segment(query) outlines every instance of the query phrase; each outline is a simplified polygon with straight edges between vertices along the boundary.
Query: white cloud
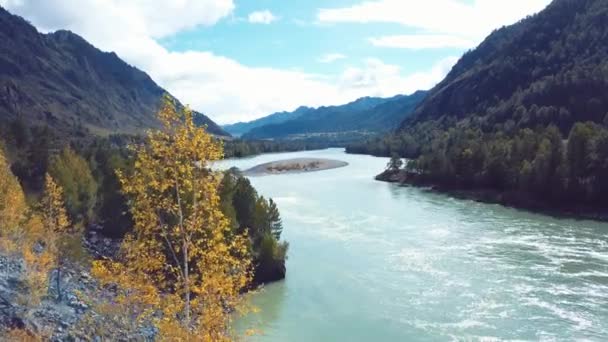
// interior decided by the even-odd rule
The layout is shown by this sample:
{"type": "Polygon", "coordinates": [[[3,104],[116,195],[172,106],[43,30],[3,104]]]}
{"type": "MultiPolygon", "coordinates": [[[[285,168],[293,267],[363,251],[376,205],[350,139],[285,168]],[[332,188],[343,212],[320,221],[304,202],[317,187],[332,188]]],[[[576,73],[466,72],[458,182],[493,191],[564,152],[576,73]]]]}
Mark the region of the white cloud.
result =
{"type": "Polygon", "coordinates": [[[322,56],[318,59],[318,62],[327,64],[335,62],[339,60],[345,59],[346,57],[345,55],[338,53],[329,53],[322,56]]]}
{"type": "MultiPolygon", "coordinates": [[[[511,24],[526,16],[542,10],[552,0],[514,0],[510,1],[498,0],[476,0],[471,4],[466,4],[460,0],[377,0],[363,2],[350,7],[327,9],[320,9],[317,16],[318,21],[325,23],[369,23],[378,22],[395,23],[420,30],[425,34],[430,34],[443,40],[437,40],[429,47],[453,46],[455,41],[468,41],[472,43],[471,47],[478,43],[494,29],[503,25],[511,24]]],[[[408,48],[413,45],[423,45],[421,44],[404,44],[408,48]]]]}
{"type": "Polygon", "coordinates": [[[405,76],[403,76],[399,66],[385,64],[381,60],[374,58],[368,58],[365,62],[365,68],[360,68],[352,67],[346,69],[340,78],[340,83],[346,88],[363,90],[368,96],[380,96],[385,97],[400,94],[408,94],[418,90],[430,89],[436,84],[443,79],[457,61],[458,57],[448,57],[441,60],[437,63],[429,70],[419,72],[405,76]]]}
{"type": "Polygon", "coordinates": [[[254,119],[276,111],[292,110],[301,105],[315,106],[345,103],[363,96],[391,96],[431,87],[443,78],[455,60],[442,61],[431,69],[406,76],[398,66],[388,65],[377,59],[368,59],[362,67],[350,67],[339,76],[324,76],[293,70],[253,67],[244,65],[234,60],[205,51],[171,52],[157,42],[158,37],[168,37],[180,31],[201,25],[212,25],[231,15],[234,5],[231,0],[207,0],[153,1],[135,0],[131,1],[109,0],[102,2],[98,0],[0,0],[0,4],[12,12],[24,16],[41,30],[71,29],[104,51],[116,51],[121,58],[147,72],[160,85],[184,102],[205,113],[218,122],[223,123],[254,119]]]}
{"type": "Polygon", "coordinates": [[[185,53],[171,53],[165,58],[158,60],[167,63],[166,74],[161,75],[163,80],[170,84],[174,94],[181,99],[194,99],[193,106],[206,111],[215,119],[222,123],[251,120],[277,111],[292,110],[302,105],[313,106],[332,105],[348,102],[364,96],[381,96],[385,97],[410,93],[420,89],[429,89],[443,78],[456,61],[456,57],[442,60],[430,69],[409,75],[404,75],[399,66],[386,64],[377,59],[369,59],[359,68],[352,67],[335,77],[322,76],[298,71],[248,67],[230,59],[203,52],[189,52],[185,53]]]}
{"type": "MultiPolygon", "coordinates": [[[[201,25],[209,26],[214,24],[231,13],[235,7],[233,0],[176,0],[172,1],[152,0],[51,0],[47,1],[35,0],[0,0],[0,4],[10,10],[23,16],[35,24],[40,30],[45,31],[55,30],[59,28],[74,28],[86,35],[107,36],[117,33],[138,34],[154,38],[161,38],[201,25]]],[[[122,36],[116,35],[114,39],[122,36]]]]}
{"type": "Polygon", "coordinates": [[[448,47],[453,48],[469,48],[475,44],[475,42],[471,40],[455,36],[445,35],[436,35],[424,34],[422,35],[399,35],[385,36],[368,39],[373,45],[379,47],[400,48],[416,50],[435,48],[444,48],[448,47]]]}
{"type": "Polygon", "coordinates": [[[279,19],[273,14],[273,13],[268,10],[263,10],[261,11],[257,11],[250,13],[248,17],[248,21],[251,23],[264,24],[269,24],[277,20],[279,19]]]}

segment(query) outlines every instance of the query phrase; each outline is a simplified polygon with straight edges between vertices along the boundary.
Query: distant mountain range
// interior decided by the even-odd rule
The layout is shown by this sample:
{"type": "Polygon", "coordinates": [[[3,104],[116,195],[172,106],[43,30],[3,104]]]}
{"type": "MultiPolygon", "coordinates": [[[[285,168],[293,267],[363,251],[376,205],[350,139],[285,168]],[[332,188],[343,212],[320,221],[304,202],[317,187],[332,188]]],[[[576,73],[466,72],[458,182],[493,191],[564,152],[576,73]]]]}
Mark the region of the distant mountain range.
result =
{"type": "Polygon", "coordinates": [[[292,112],[278,112],[264,117],[259,119],[248,122],[241,122],[222,126],[227,132],[234,136],[241,136],[255,128],[275,124],[280,124],[290,120],[295,119],[314,109],[309,107],[302,106],[292,112]]]}
{"type": "Polygon", "coordinates": [[[246,139],[280,139],[298,137],[314,134],[360,132],[371,132],[378,133],[387,132],[398,127],[398,125],[426,96],[426,91],[418,91],[409,96],[401,95],[389,98],[365,97],[344,105],[314,108],[306,107],[301,107],[292,112],[280,112],[249,122],[222,126],[226,131],[235,136],[242,136],[246,139]]]}
{"type": "MultiPolygon", "coordinates": [[[[122,133],[136,133],[158,125],[155,115],[165,90],[159,86],[144,72],[124,62],[114,53],[102,52],[74,33],[67,31],[59,31],[48,34],[41,34],[25,20],[8,12],[0,7],[0,122],[19,119],[30,124],[48,125],[58,131],[97,134],[122,133]]],[[[204,114],[196,113],[195,119],[198,124],[207,125],[210,132],[217,135],[229,135],[204,114]]]]}

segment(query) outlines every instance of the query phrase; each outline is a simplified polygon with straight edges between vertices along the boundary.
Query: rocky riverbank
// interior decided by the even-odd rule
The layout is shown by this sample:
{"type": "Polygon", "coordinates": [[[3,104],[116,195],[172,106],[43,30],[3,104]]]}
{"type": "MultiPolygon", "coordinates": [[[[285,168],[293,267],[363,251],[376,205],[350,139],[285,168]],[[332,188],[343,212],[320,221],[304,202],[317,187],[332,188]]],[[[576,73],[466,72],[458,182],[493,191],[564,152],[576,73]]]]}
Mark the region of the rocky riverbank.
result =
{"type": "MultiPolygon", "coordinates": [[[[99,337],[90,334],[94,327],[86,326],[85,318],[98,313],[92,312],[94,302],[101,293],[113,296],[111,289],[101,289],[89,272],[87,267],[80,263],[71,262],[64,266],[60,278],[62,293],[61,299],[57,298],[56,277],[56,272],[52,272],[47,294],[40,299],[40,303],[31,303],[27,295],[28,291],[25,279],[25,271],[21,259],[5,255],[0,255],[0,333],[15,329],[26,331],[49,341],[101,341],[99,337]]],[[[102,237],[92,232],[82,242],[90,255],[94,257],[105,257],[112,256],[119,249],[120,241],[102,237]]],[[[114,330],[111,335],[121,340],[151,340],[155,333],[152,327],[144,327],[136,333],[124,331],[112,324],[114,330]]]]}
{"type": "MultiPolygon", "coordinates": [[[[112,298],[115,294],[113,288],[100,288],[96,280],[89,272],[88,262],[70,262],[62,268],[61,277],[62,298],[58,300],[56,284],[57,275],[54,271],[50,276],[48,291],[37,304],[29,303],[27,284],[23,261],[19,258],[0,254],[0,341],[5,341],[1,336],[9,330],[21,330],[50,341],[82,341],[87,340],[102,341],[91,334],[92,329],[97,327],[86,326],[87,318],[92,317],[100,318],[94,307],[100,295],[112,298]]],[[[121,240],[104,237],[98,234],[93,230],[88,233],[82,242],[89,256],[94,259],[115,257],[120,247],[121,240]]],[[[252,289],[268,283],[284,279],[286,274],[285,261],[281,260],[256,268],[252,289]]],[[[104,324],[113,328],[111,336],[124,341],[150,341],[154,339],[155,329],[151,326],[143,326],[135,332],[124,330],[109,321],[104,324]]]]}

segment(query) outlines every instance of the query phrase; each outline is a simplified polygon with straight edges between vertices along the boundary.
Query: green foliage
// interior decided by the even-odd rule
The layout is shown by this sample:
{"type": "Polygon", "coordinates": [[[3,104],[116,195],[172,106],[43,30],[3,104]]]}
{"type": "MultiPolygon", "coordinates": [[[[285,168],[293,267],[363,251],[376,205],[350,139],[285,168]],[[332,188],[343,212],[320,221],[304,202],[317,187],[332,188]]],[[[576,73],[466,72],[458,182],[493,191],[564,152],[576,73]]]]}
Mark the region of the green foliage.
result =
{"type": "Polygon", "coordinates": [[[259,263],[263,265],[267,265],[277,261],[281,261],[286,259],[286,254],[289,246],[287,242],[279,242],[273,235],[269,234],[265,234],[262,238],[260,245],[258,256],[259,263]]]}
{"type": "Polygon", "coordinates": [[[465,54],[442,82],[432,89],[413,114],[406,118],[396,133],[348,147],[347,152],[389,156],[393,154],[411,159],[407,169],[415,180],[446,188],[496,190],[503,196],[514,196],[553,206],[586,206],[605,207],[608,199],[606,192],[606,134],[608,123],[608,53],[603,43],[608,33],[608,2],[601,0],[555,0],[545,10],[514,25],[496,30],[475,49],[465,54]]]}
{"type": "Polygon", "coordinates": [[[268,202],[267,213],[268,211],[268,219],[270,223],[270,231],[275,239],[275,240],[279,241],[280,240],[283,228],[282,220],[277,206],[275,202],[270,198],[268,202]]]}
{"type": "Polygon", "coordinates": [[[396,154],[393,154],[387,165],[387,169],[392,171],[396,171],[401,169],[403,167],[404,163],[402,159],[396,154]]]}
{"type": "Polygon", "coordinates": [[[224,173],[222,180],[219,187],[220,203],[220,208],[226,218],[230,221],[230,225],[235,232],[239,227],[239,222],[237,218],[237,212],[235,208],[233,203],[234,195],[236,188],[236,178],[230,174],[238,171],[235,169],[228,173],[224,173]]]}
{"type": "Polygon", "coordinates": [[[230,158],[234,157],[239,158],[266,153],[289,152],[324,149],[334,147],[343,147],[358,141],[364,140],[368,138],[370,134],[360,133],[346,133],[344,134],[335,134],[319,135],[286,140],[243,140],[239,139],[233,140],[229,140],[224,143],[225,157],[230,158]]]}
{"type": "Polygon", "coordinates": [[[259,245],[265,235],[270,234],[279,240],[282,230],[282,223],[278,209],[275,202],[272,199],[268,200],[263,197],[258,195],[248,179],[240,175],[233,170],[225,172],[220,192],[222,199],[228,209],[225,215],[232,216],[236,218],[237,225],[239,232],[248,229],[255,248],[259,245]]]}
{"type": "Polygon", "coordinates": [[[256,227],[251,231],[255,233],[252,237],[254,241],[254,245],[259,245],[263,239],[264,236],[270,233],[270,222],[268,212],[268,201],[262,196],[257,198],[254,205],[253,218],[253,223],[252,227],[256,227]]]}
{"type": "Polygon", "coordinates": [[[278,242],[271,234],[266,234],[261,237],[260,245],[258,255],[259,262],[263,264],[265,263],[269,263],[275,260],[275,255],[277,254],[278,246],[278,242]]]}
{"type": "Polygon", "coordinates": [[[588,121],[602,123],[608,107],[608,54],[604,44],[608,30],[608,2],[601,0],[555,0],[543,11],[513,25],[496,30],[475,49],[466,53],[453,68],[444,80],[433,89],[411,117],[402,123],[401,128],[411,133],[419,124],[431,121],[451,127],[448,121],[472,123],[477,120],[484,131],[492,130],[496,124],[502,125],[508,123],[517,128],[547,127],[552,124],[558,127],[563,134],[567,134],[575,123],[588,121]]]}
{"type": "Polygon", "coordinates": [[[347,151],[353,153],[363,153],[389,157],[394,153],[407,158],[416,158],[430,149],[436,149],[432,144],[440,135],[452,128],[461,130],[477,129],[485,133],[502,133],[512,136],[520,129],[556,126],[563,136],[567,136],[574,125],[580,122],[591,122],[608,125],[608,52],[603,43],[608,32],[608,2],[601,0],[555,0],[547,9],[516,24],[496,30],[475,49],[466,53],[453,68],[446,78],[434,88],[411,115],[405,116],[399,130],[392,134],[348,147],[347,151]]]}
{"type": "Polygon", "coordinates": [[[32,192],[37,193],[42,191],[44,182],[44,178],[48,165],[49,154],[58,144],[58,136],[46,126],[29,126],[20,117],[12,121],[3,123],[0,120],[0,132],[6,144],[7,154],[10,158],[12,162],[12,171],[20,180],[26,192],[32,192]]]}
{"type": "Polygon", "coordinates": [[[608,200],[606,175],[608,170],[608,129],[596,124],[588,122],[575,124],[565,142],[556,126],[533,130],[523,128],[511,136],[500,133],[483,133],[479,130],[469,129],[460,130],[451,129],[432,141],[431,147],[418,158],[409,162],[408,170],[417,172],[419,180],[441,185],[448,188],[489,189],[522,193],[547,203],[601,206],[608,200]]]}
{"type": "Polygon", "coordinates": [[[34,202],[42,192],[45,172],[50,171],[66,192],[67,200],[71,205],[69,214],[76,223],[92,223],[100,225],[104,235],[112,237],[122,237],[132,226],[132,222],[125,198],[120,191],[115,171],[117,169],[125,171],[132,167],[131,157],[126,145],[139,141],[138,137],[123,135],[112,135],[104,138],[96,137],[62,137],[61,132],[45,126],[30,126],[20,119],[7,122],[0,121],[0,131],[5,140],[7,155],[12,163],[11,169],[18,178],[29,198],[34,202]],[[68,145],[74,146],[67,154],[63,147],[68,145]],[[93,176],[93,183],[89,174],[93,176]]]}
{"type": "Polygon", "coordinates": [[[236,233],[241,233],[247,230],[249,234],[250,244],[256,267],[256,279],[260,280],[260,274],[278,264],[284,265],[288,246],[287,242],[280,242],[283,225],[277,205],[272,199],[267,199],[258,195],[248,179],[239,174],[236,169],[225,171],[220,186],[221,211],[231,220],[236,233]]]}
{"type": "Polygon", "coordinates": [[[133,224],[126,197],[122,193],[118,178],[116,172],[118,170],[125,172],[132,170],[133,164],[132,158],[124,147],[124,142],[119,145],[113,143],[111,139],[100,139],[91,144],[86,150],[86,154],[95,180],[99,185],[96,196],[97,200],[97,212],[98,224],[101,225],[103,234],[110,237],[123,237],[131,228],[133,224]]]}
{"type": "Polygon", "coordinates": [[[569,135],[568,140],[567,159],[570,165],[570,177],[574,182],[578,183],[587,177],[591,170],[591,150],[593,146],[591,143],[598,131],[596,126],[590,123],[581,123],[574,126],[569,135]]]}
{"type": "Polygon", "coordinates": [[[234,184],[233,196],[231,200],[235,211],[238,224],[239,232],[243,231],[246,229],[251,229],[250,233],[252,236],[256,236],[256,227],[254,219],[255,215],[255,210],[258,196],[256,191],[251,185],[247,178],[226,173],[224,177],[236,177],[234,184]]]}
{"type": "Polygon", "coordinates": [[[62,152],[51,157],[49,165],[49,172],[51,175],[64,190],[65,201],[68,212],[73,222],[90,222],[94,217],[94,211],[97,200],[97,192],[98,186],[92,174],[90,167],[86,160],[70,148],[65,148],[62,152]]]}
{"type": "Polygon", "coordinates": [[[389,157],[395,155],[411,158],[419,155],[422,148],[416,137],[410,134],[392,133],[384,136],[376,137],[359,142],[357,142],[350,144],[346,147],[346,152],[356,154],[368,154],[376,156],[380,156],[389,157]]]}

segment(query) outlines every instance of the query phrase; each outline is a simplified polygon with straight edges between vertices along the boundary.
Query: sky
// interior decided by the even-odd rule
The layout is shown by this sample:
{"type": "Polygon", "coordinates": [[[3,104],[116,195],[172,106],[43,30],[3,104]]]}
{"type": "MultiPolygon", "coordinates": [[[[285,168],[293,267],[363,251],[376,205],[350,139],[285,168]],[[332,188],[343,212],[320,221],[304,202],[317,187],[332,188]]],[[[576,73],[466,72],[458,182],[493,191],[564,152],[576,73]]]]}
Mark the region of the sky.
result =
{"type": "Polygon", "coordinates": [[[302,105],[315,106],[343,104],[364,96],[388,97],[430,88],[443,79],[462,54],[476,46],[495,29],[513,23],[546,7],[550,0],[277,0],[0,0],[0,5],[28,20],[42,32],[68,29],[80,35],[102,50],[116,52],[122,59],[146,72],[161,86],[193,109],[204,113],[220,124],[248,121],[279,111],[291,111],[302,105]]]}

